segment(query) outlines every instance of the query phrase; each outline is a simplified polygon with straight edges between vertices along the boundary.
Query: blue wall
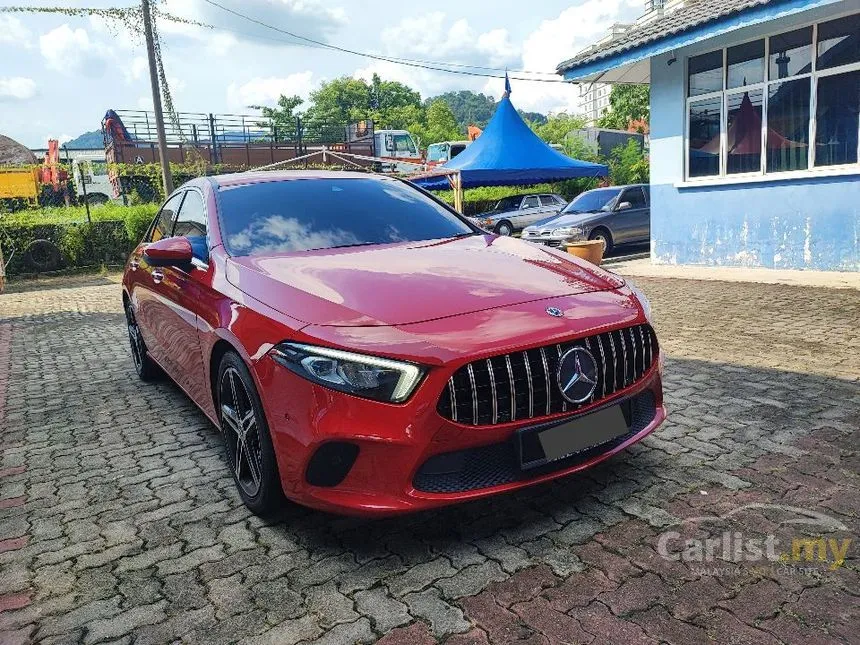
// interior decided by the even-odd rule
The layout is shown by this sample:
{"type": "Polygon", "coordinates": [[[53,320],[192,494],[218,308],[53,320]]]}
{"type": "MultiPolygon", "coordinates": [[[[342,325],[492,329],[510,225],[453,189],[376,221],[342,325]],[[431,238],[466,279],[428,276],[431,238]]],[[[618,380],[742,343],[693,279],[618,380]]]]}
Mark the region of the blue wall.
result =
{"type": "Polygon", "coordinates": [[[685,104],[684,73],[686,57],[833,16],[857,3],[845,2],[763,25],[747,28],[675,52],[677,61],[669,66],[669,54],[651,58],[651,114],[652,260],[660,264],[704,264],[733,266],[860,271],[860,168],[855,176],[811,177],[798,180],[777,180],[718,186],[680,187],[676,184],[683,181],[685,104]]]}

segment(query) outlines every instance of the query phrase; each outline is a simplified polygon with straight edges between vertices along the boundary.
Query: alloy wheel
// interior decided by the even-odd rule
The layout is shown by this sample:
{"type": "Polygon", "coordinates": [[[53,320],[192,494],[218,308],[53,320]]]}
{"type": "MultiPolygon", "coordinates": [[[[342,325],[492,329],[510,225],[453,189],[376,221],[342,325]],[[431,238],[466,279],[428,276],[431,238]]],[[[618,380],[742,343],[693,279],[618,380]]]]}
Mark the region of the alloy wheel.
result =
{"type": "Polygon", "coordinates": [[[137,324],[134,314],[130,305],[126,305],[125,309],[129,339],[133,361],[137,372],[141,374],[146,349],[137,324]]]}
{"type": "Polygon", "coordinates": [[[247,496],[254,498],[260,490],[262,477],[262,454],[258,426],[252,402],[239,372],[232,366],[223,371],[219,385],[219,399],[221,424],[230,464],[237,482],[247,496]]]}
{"type": "Polygon", "coordinates": [[[499,228],[498,233],[503,236],[509,236],[512,234],[512,230],[507,224],[503,224],[499,226],[499,228]]]}

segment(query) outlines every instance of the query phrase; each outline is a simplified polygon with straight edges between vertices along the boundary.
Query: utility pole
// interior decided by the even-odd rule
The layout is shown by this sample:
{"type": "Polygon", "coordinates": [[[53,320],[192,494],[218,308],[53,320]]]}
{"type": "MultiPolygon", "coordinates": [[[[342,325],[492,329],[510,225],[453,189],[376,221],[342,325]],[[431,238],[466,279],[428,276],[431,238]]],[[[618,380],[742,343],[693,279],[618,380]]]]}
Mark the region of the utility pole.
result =
{"type": "Polygon", "coordinates": [[[173,191],[173,182],[167,154],[167,145],[157,71],[149,0],[141,0],[146,43],[149,66],[153,105],[155,117],[159,152],[165,198],[173,191]]]}

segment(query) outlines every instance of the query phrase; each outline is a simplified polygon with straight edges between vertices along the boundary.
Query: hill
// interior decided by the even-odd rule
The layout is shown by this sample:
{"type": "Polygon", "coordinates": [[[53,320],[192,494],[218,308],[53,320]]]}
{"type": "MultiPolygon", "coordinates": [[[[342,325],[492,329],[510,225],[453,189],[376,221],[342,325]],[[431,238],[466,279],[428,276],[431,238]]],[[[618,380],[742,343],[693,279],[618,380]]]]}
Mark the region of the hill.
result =
{"type": "Polygon", "coordinates": [[[100,149],[104,147],[104,143],[102,133],[100,130],[95,130],[84,133],[64,144],[65,147],[69,149],[100,149]]]}

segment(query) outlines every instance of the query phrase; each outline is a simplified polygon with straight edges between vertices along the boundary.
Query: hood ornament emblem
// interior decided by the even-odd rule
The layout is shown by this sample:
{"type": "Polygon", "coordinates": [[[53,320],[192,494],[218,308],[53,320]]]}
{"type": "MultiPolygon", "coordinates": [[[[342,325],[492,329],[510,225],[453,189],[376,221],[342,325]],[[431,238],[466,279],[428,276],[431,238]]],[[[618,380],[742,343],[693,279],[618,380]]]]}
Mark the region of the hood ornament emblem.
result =
{"type": "Polygon", "coordinates": [[[549,315],[555,317],[561,317],[563,316],[563,312],[558,308],[554,307],[547,307],[545,311],[549,315]]]}

